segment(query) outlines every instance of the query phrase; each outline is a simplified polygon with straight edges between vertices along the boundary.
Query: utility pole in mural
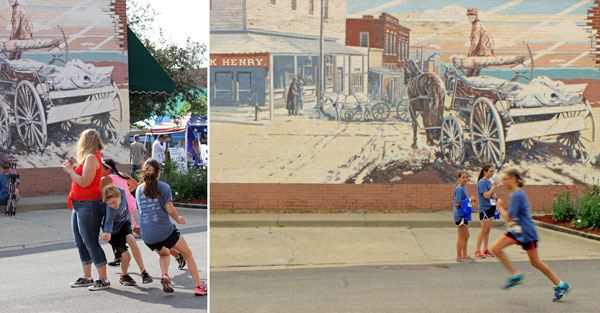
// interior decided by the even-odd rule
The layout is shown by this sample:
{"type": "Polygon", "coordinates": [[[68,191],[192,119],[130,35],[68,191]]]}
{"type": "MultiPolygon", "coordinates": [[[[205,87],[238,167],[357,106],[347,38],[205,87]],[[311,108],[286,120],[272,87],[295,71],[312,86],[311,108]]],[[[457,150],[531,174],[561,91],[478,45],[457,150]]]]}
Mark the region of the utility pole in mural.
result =
{"type": "Polygon", "coordinates": [[[305,1],[291,7],[287,1],[233,0],[220,4],[214,1],[211,10],[211,103],[216,121],[217,131],[231,135],[226,138],[243,137],[243,145],[228,142],[211,148],[221,157],[213,163],[214,182],[327,183],[431,183],[454,182],[457,170],[475,173],[480,164],[493,164],[496,168],[514,167],[529,171],[533,184],[577,183],[600,173],[596,120],[600,104],[600,71],[596,68],[595,53],[589,51],[589,36],[586,27],[595,33],[598,25],[587,16],[598,10],[598,1],[576,2],[547,1],[543,9],[529,1],[516,1],[500,4],[496,1],[484,0],[475,7],[464,7],[461,1],[394,1],[375,4],[358,0],[329,0],[305,1]],[[299,109],[300,114],[291,114],[288,105],[298,91],[299,82],[303,82],[303,102],[314,104],[317,110],[299,109]],[[255,93],[258,107],[270,104],[270,119],[255,117],[245,96],[255,93]],[[261,169],[247,177],[239,176],[230,164],[243,164],[261,169]],[[241,162],[238,158],[257,154],[263,157],[241,162]],[[235,154],[228,149],[232,146],[239,147],[235,154]]]}
{"type": "MultiPolygon", "coordinates": [[[[127,156],[124,127],[128,122],[126,106],[113,75],[114,67],[127,68],[127,58],[116,42],[113,30],[106,31],[106,26],[114,27],[114,19],[100,7],[95,5],[83,7],[86,16],[80,16],[74,11],[59,7],[44,8],[45,3],[30,1],[26,12],[17,0],[8,0],[9,7],[1,10],[12,9],[11,22],[6,24],[11,25],[10,37],[3,40],[0,46],[0,156],[4,161],[17,162],[20,167],[33,167],[60,166],[60,160],[64,160],[71,151],[81,131],[87,128],[93,128],[99,131],[107,147],[106,153],[126,163],[121,154],[127,156]],[[87,17],[89,22],[93,21],[95,26],[89,27],[80,25],[87,17]],[[35,31],[43,32],[45,36],[35,37],[35,31]],[[57,15],[49,16],[44,10],[52,11],[57,15]],[[61,25],[57,25],[57,16],[61,17],[61,25]],[[97,27],[97,33],[87,34],[97,27]],[[94,60],[93,63],[81,59],[94,60]]],[[[79,1],[72,1],[75,6],[79,1]]]]}

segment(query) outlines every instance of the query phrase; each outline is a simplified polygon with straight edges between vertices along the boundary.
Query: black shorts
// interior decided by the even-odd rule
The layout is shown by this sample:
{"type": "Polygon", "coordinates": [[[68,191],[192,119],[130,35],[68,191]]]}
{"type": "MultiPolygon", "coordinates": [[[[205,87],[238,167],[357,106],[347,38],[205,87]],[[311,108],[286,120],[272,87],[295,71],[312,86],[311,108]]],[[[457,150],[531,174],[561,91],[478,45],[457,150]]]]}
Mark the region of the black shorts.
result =
{"type": "Polygon", "coordinates": [[[173,248],[178,241],[179,241],[180,235],[179,231],[175,228],[169,237],[161,242],[149,244],[145,242],[145,243],[151,251],[158,250],[158,251],[162,250],[162,247],[165,247],[169,249],[173,248]]]}
{"type": "Polygon", "coordinates": [[[507,232],[504,236],[511,239],[516,243],[521,246],[523,250],[527,251],[531,251],[535,249],[537,249],[537,241],[523,242],[519,242],[511,232],[507,232]]]}
{"type": "Polygon", "coordinates": [[[496,211],[496,206],[494,205],[488,209],[482,212],[479,212],[479,217],[480,221],[493,219],[496,211]]]}
{"type": "Polygon", "coordinates": [[[115,234],[111,234],[111,238],[109,242],[113,249],[114,255],[115,253],[115,258],[120,258],[128,249],[126,242],[126,236],[132,234],[132,231],[130,222],[126,222],[121,228],[119,232],[115,234]]]}
{"type": "Polygon", "coordinates": [[[455,225],[457,226],[468,225],[468,221],[466,221],[464,217],[462,217],[458,220],[455,220],[455,225]]]}

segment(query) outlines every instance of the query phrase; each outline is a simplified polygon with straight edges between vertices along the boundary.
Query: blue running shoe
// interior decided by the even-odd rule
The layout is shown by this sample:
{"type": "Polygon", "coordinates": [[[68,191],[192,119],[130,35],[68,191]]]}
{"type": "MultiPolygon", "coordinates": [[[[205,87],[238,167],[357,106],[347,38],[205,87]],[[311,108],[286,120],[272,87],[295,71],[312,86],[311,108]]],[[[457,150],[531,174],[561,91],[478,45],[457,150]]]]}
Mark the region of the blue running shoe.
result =
{"type": "Polygon", "coordinates": [[[554,287],[554,295],[553,302],[557,302],[562,300],[566,294],[568,294],[571,290],[571,289],[570,285],[564,282],[560,282],[557,286],[554,287]]]}
{"type": "Polygon", "coordinates": [[[524,276],[520,273],[513,275],[509,276],[509,277],[506,284],[501,288],[503,289],[509,289],[520,284],[524,281],[524,276]]]}

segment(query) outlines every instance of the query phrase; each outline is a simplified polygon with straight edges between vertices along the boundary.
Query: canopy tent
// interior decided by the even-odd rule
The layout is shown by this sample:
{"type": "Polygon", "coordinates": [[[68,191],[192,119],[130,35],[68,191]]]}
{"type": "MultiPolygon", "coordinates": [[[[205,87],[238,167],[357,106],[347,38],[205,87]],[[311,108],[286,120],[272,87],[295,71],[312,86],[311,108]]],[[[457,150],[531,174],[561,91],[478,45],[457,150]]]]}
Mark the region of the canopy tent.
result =
{"type": "Polygon", "coordinates": [[[165,121],[157,124],[147,129],[146,133],[151,135],[166,134],[185,132],[187,127],[188,121],[196,133],[199,132],[206,131],[208,124],[207,119],[195,114],[190,113],[182,117],[170,120],[165,121]]]}

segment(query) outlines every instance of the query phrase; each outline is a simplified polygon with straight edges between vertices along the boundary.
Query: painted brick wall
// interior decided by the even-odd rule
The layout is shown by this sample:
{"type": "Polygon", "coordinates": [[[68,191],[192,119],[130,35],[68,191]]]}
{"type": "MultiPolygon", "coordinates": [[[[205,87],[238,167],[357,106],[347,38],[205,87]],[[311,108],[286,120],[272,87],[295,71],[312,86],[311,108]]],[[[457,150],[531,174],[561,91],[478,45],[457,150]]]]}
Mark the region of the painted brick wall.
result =
{"type": "Polygon", "coordinates": [[[112,13],[113,18],[115,18],[115,37],[118,38],[119,45],[123,50],[127,50],[127,25],[126,4],[126,0],[111,0],[110,9],[112,13]]]}
{"type": "MultiPolygon", "coordinates": [[[[323,213],[352,212],[391,213],[412,210],[451,210],[452,197],[455,184],[304,184],[254,184],[210,183],[210,203],[211,213],[323,213]]],[[[532,210],[550,210],[554,195],[561,189],[557,186],[547,186],[531,185],[524,188],[528,196],[532,210]]],[[[508,199],[508,191],[504,188],[499,188],[498,193],[500,198],[508,199]]],[[[467,189],[469,195],[476,195],[476,185],[468,184],[467,189]]]]}
{"type": "MultiPolygon", "coordinates": [[[[297,10],[292,10],[292,0],[277,0],[275,5],[271,4],[271,0],[246,0],[246,8],[247,28],[284,33],[304,35],[319,36],[320,28],[320,0],[313,1],[315,6],[313,15],[309,14],[309,9],[310,1],[306,0],[297,0],[297,10]]],[[[346,0],[329,0],[329,17],[326,21],[324,29],[324,33],[326,37],[332,37],[342,44],[345,42],[346,10],[346,0]]]]}
{"type": "Polygon", "coordinates": [[[244,19],[243,4],[244,0],[211,0],[210,5],[210,26],[211,30],[242,30],[244,26],[244,19]]]}

